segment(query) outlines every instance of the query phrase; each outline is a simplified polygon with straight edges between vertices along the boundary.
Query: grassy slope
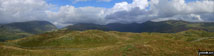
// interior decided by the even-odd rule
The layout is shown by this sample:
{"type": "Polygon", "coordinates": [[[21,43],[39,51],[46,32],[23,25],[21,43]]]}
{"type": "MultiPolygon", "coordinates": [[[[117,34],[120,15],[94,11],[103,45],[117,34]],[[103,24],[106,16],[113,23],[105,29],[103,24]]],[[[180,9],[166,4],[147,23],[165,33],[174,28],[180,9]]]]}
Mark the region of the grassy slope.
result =
{"type": "Polygon", "coordinates": [[[214,33],[210,32],[192,30],[176,33],[136,33],[120,32],[110,31],[108,32],[96,30],[80,31],[71,31],[61,30],[63,31],[59,31],[51,32],[39,35],[35,35],[30,37],[25,38],[7,42],[3,43],[0,43],[0,56],[197,56],[197,53],[198,49],[204,50],[208,50],[213,51],[214,49],[214,37],[214,33]]]}
{"type": "Polygon", "coordinates": [[[27,33],[22,31],[18,29],[2,28],[0,28],[0,43],[1,41],[12,40],[22,38],[24,37],[33,35],[34,34],[27,33]]]}
{"type": "Polygon", "coordinates": [[[11,23],[0,25],[0,41],[4,41],[18,39],[28,36],[30,36],[34,34],[39,34],[44,33],[50,31],[56,30],[57,29],[56,26],[55,26],[49,22],[45,21],[29,21],[27,22],[19,22],[11,23]]]}

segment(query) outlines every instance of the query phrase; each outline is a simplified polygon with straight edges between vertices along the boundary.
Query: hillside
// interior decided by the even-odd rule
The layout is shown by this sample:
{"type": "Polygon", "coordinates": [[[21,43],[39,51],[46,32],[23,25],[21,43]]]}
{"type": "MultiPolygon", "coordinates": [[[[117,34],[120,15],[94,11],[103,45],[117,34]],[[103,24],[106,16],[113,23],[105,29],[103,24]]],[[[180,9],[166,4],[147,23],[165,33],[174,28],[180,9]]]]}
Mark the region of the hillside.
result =
{"type": "Polygon", "coordinates": [[[141,33],[117,32],[115,31],[105,31],[95,30],[79,31],[60,30],[37,35],[35,35],[28,37],[11,41],[2,43],[0,43],[0,56],[197,56],[197,52],[200,48],[200,50],[213,51],[214,49],[214,37],[214,33],[212,32],[203,31],[197,30],[192,30],[184,31],[176,33],[145,33],[147,32],[141,33]]]}
{"type": "Polygon", "coordinates": [[[6,24],[5,24],[0,27],[10,28],[14,29],[18,29],[22,31],[34,34],[43,33],[49,31],[56,30],[57,29],[56,26],[49,22],[45,21],[28,21],[26,22],[18,22],[6,24]]]}
{"type": "Polygon", "coordinates": [[[84,30],[93,29],[97,29],[101,30],[105,29],[106,31],[106,29],[112,31],[128,32],[139,32],[137,33],[144,32],[157,32],[168,33],[172,33],[179,32],[191,29],[200,30],[208,31],[210,32],[214,32],[214,23],[212,22],[190,22],[182,21],[168,20],[170,21],[166,21],[156,22],[150,21],[143,23],[140,24],[138,23],[123,24],[119,23],[113,23],[105,25],[100,25],[92,24],[94,25],[90,24],[92,25],[83,24],[79,24],[66,27],[64,28],[71,30],[79,30],[86,29],[84,30]],[[91,28],[92,27],[94,28],[91,28]]]}
{"type": "Polygon", "coordinates": [[[52,31],[57,29],[55,25],[51,24],[50,22],[44,21],[30,21],[26,22],[20,22],[5,24],[0,25],[0,41],[11,40],[12,40],[16,39],[21,38],[35,34],[46,33],[44,32],[52,31]]]}
{"type": "Polygon", "coordinates": [[[106,27],[106,26],[94,24],[86,23],[78,23],[80,24],[69,25],[71,26],[64,27],[64,29],[73,30],[77,30],[81,31],[93,29],[102,30],[106,30],[104,31],[111,30],[106,27]]]}
{"type": "Polygon", "coordinates": [[[0,28],[0,43],[1,41],[12,40],[22,38],[24,37],[34,35],[26,32],[24,32],[18,29],[4,28],[0,28]]]}

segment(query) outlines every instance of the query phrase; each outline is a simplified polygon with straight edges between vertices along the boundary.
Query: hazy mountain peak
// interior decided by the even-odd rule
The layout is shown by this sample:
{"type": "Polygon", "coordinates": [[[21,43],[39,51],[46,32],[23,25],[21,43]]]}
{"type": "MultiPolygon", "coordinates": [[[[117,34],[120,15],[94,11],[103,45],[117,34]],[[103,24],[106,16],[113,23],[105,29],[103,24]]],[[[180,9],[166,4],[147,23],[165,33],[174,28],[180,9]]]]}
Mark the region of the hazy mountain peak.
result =
{"type": "Polygon", "coordinates": [[[167,33],[172,32],[178,32],[187,30],[191,29],[202,30],[209,31],[213,32],[214,27],[214,23],[200,22],[190,22],[179,20],[169,20],[167,21],[161,21],[157,22],[149,21],[142,23],[133,23],[127,24],[117,23],[113,23],[105,25],[89,24],[84,24],[86,23],[80,24],[75,24],[71,26],[65,27],[66,29],[73,30],[81,30],[85,29],[83,30],[97,29],[101,30],[105,29],[105,30],[107,29],[113,31],[128,32],[163,32],[167,33]]]}

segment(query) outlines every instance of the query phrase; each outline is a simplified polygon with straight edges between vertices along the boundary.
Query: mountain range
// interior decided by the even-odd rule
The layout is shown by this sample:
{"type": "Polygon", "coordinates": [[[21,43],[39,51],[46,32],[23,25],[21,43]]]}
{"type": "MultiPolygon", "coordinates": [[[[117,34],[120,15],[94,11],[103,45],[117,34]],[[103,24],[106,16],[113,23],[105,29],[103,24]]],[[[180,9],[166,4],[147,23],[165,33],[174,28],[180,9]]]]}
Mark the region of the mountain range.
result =
{"type": "Polygon", "coordinates": [[[97,30],[110,31],[129,32],[141,33],[142,32],[152,32],[169,33],[174,33],[189,30],[191,29],[196,30],[201,30],[210,32],[214,32],[214,23],[212,22],[188,22],[184,21],[168,20],[170,21],[165,21],[157,22],[149,21],[142,23],[131,23],[127,24],[117,23],[113,23],[105,25],[101,25],[89,23],[81,23],[68,26],[65,27],[61,29],[57,29],[57,27],[51,23],[47,21],[34,21],[22,22],[18,22],[6,24],[0,24],[0,41],[11,40],[17,39],[33,35],[38,34],[39,34],[56,30],[60,30],[65,29],[75,31],[93,30],[97,30]]]}
{"type": "Polygon", "coordinates": [[[182,21],[168,20],[170,21],[166,21],[156,22],[150,21],[143,23],[132,23],[128,24],[114,23],[109,24],[105,25],[90,24],[84,23],[86,24],[80,23],[82,24],[76,24],[65,27],[64,29],[75,30],[86,30],[95,29],[107,31],[113,31],[128,32],[139,32],[137,33],[144,32],[155,32],[168,33],[172,33],[184,31],[192,29],[197,30],[202,30],[210,32],[214,32],[214,23],[212,22],[190,22],[182,21]]]}

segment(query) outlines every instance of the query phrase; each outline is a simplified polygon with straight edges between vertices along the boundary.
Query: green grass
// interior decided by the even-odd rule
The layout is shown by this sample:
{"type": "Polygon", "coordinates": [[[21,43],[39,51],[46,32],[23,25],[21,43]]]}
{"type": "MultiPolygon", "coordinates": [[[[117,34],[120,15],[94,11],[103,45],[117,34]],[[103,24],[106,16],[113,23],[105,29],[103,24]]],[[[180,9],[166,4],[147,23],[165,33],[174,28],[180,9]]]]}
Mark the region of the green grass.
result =
{"type": "Polygon", "coordinates": [[[10,29],[0,28],[0,43],[1,41],[5,41],[12,40],[22,38],[24,37],[34,35],[32,34],[21,31],[17,29],[10,29]]]}
{"type": "Polygon", "coordinates": [[[213,32],[209,32],[197,30],[191,30],[175,33],[149,33],[145,32],[141,33],[118,32],[114,31],[106,31],[94,30],[80,31],[76,31],[60,30],[58,31],[50,32],[38,35],[34,35],[29,37],[24,38],[6,42],[2,43],[0,43],[0,56],[197,56],[197,51],[199,50],[214,51],[214,34],[213,32]]]}

